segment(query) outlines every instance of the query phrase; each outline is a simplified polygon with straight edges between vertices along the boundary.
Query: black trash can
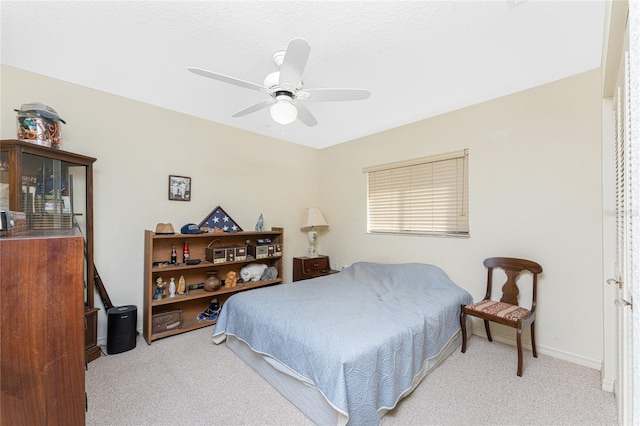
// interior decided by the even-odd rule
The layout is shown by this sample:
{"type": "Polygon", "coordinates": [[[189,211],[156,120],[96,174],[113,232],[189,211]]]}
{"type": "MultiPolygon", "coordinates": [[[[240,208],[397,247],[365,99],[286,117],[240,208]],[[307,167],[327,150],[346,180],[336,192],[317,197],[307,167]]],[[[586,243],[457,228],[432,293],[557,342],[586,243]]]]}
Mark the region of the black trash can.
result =
{"type": "Polygon", "coordinates": [[[137,306],[133,305],[128,305],[124,306],[110,308],[107,312],[108,320],[107,354],[118,354],[135,348],[136,344],[137,306]]]}

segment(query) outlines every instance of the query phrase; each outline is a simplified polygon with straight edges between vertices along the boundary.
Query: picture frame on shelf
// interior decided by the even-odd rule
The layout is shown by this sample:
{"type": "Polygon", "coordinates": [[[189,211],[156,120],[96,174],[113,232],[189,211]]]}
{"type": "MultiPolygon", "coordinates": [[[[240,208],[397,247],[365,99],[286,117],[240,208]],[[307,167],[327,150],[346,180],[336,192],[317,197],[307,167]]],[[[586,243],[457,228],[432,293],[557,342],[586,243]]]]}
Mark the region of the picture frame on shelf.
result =
{"type": "Polygon", "coordinates": [[[169,175],[168,196],[168,200],[179,201],[191,201],[191,178],[189,177],[173,175],[169,175]]]}

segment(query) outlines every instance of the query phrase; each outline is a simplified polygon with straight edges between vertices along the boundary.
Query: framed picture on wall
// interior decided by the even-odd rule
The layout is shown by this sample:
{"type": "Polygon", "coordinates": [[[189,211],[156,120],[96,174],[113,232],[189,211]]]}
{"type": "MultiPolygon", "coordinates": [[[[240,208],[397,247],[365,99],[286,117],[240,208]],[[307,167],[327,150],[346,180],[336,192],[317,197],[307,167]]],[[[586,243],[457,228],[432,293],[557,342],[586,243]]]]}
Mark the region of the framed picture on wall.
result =
{"type": "Polygon", "coordinates": [[[169,175],[169,179],[168,196],[169,200],[182,201],[190,201],[191,197],[191,178],[182,176],[169,175]]]}

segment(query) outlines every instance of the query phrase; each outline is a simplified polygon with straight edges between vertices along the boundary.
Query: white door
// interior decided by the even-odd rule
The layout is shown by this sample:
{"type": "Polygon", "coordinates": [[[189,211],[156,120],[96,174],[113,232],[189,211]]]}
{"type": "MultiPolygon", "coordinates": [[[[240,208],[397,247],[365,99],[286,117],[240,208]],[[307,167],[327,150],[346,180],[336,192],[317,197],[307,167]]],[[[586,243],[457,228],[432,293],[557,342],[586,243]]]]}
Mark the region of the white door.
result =
{"type": "Polygon", "coordinates": [[[616,330],[615,337],[616,379],[615,388],[619,425],[633,425],[633,399],[632,374],[633,370],[632,341],[632,306],[631,287],[634,281],[639,279],[637,270],[640,266],[636,251],[640,234],[640,219],[630,213],[637,210],[640,205],[640,170],[635,170],[640,164],[640,148],[632,145],[629,137],[630,123],[629,108],[630,104],[629,87],[629,55],[626,42],[625,48],[621,61],[617,87],[613,102],[614,110],[615,174],[616,247],[616,259],[615,263],[616,279],[607,281],[616,286],[616,318],[615,322],[616,330]]]}

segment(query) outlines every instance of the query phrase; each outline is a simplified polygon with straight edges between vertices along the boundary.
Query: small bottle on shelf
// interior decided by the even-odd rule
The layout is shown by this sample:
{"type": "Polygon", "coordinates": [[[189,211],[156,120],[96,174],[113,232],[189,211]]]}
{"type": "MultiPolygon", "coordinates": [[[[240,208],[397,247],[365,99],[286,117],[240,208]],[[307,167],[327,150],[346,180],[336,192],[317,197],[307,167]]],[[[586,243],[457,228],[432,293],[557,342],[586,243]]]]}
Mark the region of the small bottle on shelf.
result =
{"type": "Polygon", "coordinates": [[[170,263],[175,265],[176,263],[177,265],[177,257],[176,248],[174,245],[172,248],[171,257],[171,261],[170,263]]]}
{"type": "Polygon", "coordinates": [[[184,244],[183,253],[183,262],[186,264],[189,259],[189,249],[188,244],[185,240],[184,244]]]}

